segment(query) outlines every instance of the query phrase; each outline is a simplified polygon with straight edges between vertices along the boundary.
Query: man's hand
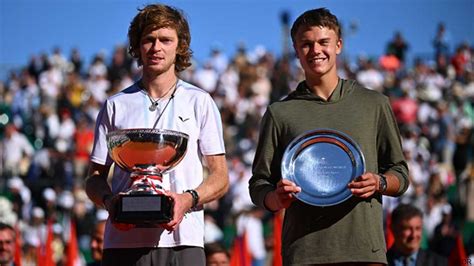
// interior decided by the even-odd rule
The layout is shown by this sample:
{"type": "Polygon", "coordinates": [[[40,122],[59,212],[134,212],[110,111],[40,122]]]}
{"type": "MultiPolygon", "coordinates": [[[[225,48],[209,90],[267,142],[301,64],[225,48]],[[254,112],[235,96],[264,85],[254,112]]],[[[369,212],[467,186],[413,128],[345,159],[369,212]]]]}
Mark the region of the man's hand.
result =
{"type": "Polygon", "coordinates": [[[294,193],[299,193],[301,190],[300,186],[299,188],[296,184],[286,179],[281,179],[277,184],[277,186],[275,190],[268,193],[265,198],[265,206],[269,209],[273,211],[277,211],[284,208],[288,208],[291,204],[296,198],[294,193]]]}
{"type": "Polygon", "coordinates": [[[169,231],[174,231],[179,225],[183,219],[185,215],[191,208],[193,204],[193,199],[190,193],[184,192],[186,193],[177,193],[168,191],[164,194],[172,198],[173,206],[173,217],[171,221],[165,224],[161,224],[162,227],[169,231]]]}
{"type": "Polygon", "coordinates": [[[354,196],[362,198],[368,198],[378,191],[380,180],[380,176],[376,174],[369,172],[367,172],[362,175],[358,177],[348,184],[348,186],[354,196]]]}

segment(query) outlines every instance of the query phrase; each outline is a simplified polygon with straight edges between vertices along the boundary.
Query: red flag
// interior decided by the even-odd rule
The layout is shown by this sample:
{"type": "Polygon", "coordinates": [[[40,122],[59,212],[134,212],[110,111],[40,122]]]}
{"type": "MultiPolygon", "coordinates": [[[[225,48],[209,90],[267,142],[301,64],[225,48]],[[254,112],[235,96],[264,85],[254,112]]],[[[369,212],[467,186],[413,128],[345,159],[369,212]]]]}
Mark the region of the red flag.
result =
{"type": "Polygon", "coordinates": [[[456,239],[456,244],[452,251],[451,252],[449,257],[448,264],[450,266],[466,265],[467,261],[468,261],[462,237],[461,233],[460,235],[459,233],[456,239]]]}
{"type": "Polygon", "coordinates": [[[39,250],[38,259],[39,260],[38,265],[39,266],[55,266],[53,255],[52,243],[53,243],[53,228],[52,220],[49,220],[47,226],[47,235],[46,242],[43,248],[42,253],[40,248],[39,250]]]}
{"type": "Polygon", "coordinates": [[[391,215],[392,214],[388,213],[386,215],[386,221],[385,234],[386,246],[387,250],[390,249],[394,242],[395,241],[392,229],[391,230],[391,225],[392,221],[391,220],[391,215]]]}
{"type": "Polygon", "coordinates": [[[14,264],[17,266],[21,266],[22,264],[22,246],[21,233],[18,227],[18,224],[16,224],[15,227],[15,233],[16,237],[15,242],[14,264]]]}
{"type": "Polygon", "coordinates": [[[282,247],[281,236],[283,215],[283,211],[282,211],[275,213],[273,221],[273,266],[283,266],[282,262],[281,251],[282,247]]]}
{"type": "Polygon", "coordinates": [[[251,266],[251,257],[247,247],[247,234],[245,233],[244,232],[243,236],[236,236],[234,239],[233,247],[232,248],[230,262],[230,266],[251,266]]]}
{"type": "Polygon", "coordinates": [[[44,266],[44,257],[42,251],[42,246],[41,244],[36,248],[37,262],[37,266],[44,266]]]}
{"type": "Polygon", "coordinates": [[[76,227],[74,222],[71,218],[70,227],[70,231],[69,242],[67,246],[66,259],[66,266],[74,266],[78,259],[79,258],[79,254],[77,240],[76,227]]]}

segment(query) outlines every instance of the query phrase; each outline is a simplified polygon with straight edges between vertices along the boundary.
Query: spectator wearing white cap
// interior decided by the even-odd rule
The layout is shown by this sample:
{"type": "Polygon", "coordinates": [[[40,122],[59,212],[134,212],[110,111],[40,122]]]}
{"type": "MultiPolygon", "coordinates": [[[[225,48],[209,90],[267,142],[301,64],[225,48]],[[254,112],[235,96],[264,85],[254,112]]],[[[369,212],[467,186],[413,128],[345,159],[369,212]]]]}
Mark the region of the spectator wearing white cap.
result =
{"type": "Polygon", "coordinates": [[[19,176],[15,176],[8,180],[7,185],[9,189],[12,194],[12,201],[14,210],[18,215],[20,219],[29,219],[30,215],[30,211],[32,207],[31,198],[31,192],[29,188],[25,186],[23,181],[19,176]]]}
{"type": "Polygon", "coordinates": [[[107,95],[107,91],[110,87],[110,82],[107,78],[107,68],[105,64],[104,65],[104,60],[102,56],[98,55],[95,58],[89,70],[89,77],[86,83],[86,89],[95,101],[101,104],[106,100],[107,95]]]}
{"type": "Polygon", "coordinates": [[[48,219],[55,216],[56,211],[57,203],[56,205],[57,194],[54,189],[50,188],[45,188],[42,193],[43,197],[43,204],[42,206],[44,210],[46,215],[46,219],[48,219]]]}
{"type": "Polygon", "coordinates": [[[16,214],[13,210],[13,206],[11,202],[6,198],[4,197],[0,197],[0,222],[4,222],[4,223],[12,225],[16,223],[18,219],[16,214]]]}
{"type": "Polygon", "coordinates": [[[36,250],[41,244],[45,242],[47,229],[44,221],[45,217],[45,213],[43,209],[37,206],[32,208],[31,215],[31,219],[28,224],[26,224],[22,230],[23,234],[23,238],[24,244],[25,249],[24,256],[27,261],[22,263],[26,265],[31,265],[33,264],[27,264],[30,262],[36,262],[35,258],[37,257],[36,250]]]}

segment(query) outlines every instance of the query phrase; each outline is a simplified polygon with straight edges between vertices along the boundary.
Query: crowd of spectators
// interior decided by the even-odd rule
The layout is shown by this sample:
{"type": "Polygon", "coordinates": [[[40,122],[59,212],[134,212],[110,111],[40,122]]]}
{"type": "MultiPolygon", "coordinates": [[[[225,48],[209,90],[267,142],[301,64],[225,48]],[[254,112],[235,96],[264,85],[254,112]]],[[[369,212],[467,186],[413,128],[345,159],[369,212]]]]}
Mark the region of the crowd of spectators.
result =
{"type": "MultiPolygon", "coordinates": [[[[79,50],[75,48],[67,58],[58,47],[50,54],[33,55],[24,68],[12,71],[6,80],[0,81],[0,192],[0,221],[19,226],[23,241],[24,265],[33,265],[36,248],[45,242],[47,221],[54,222],[53,230],[57,240],[54,245],[55,259],[59,266],[63,263],[62,253],[67,242],[69,221],[74,220],[77,226],[78,244],[86,261],[89,255],[90,232],[96,222],[107,217],[107,213],[91,203],[84,190],[89,154],[93,141],[94,123],[100,107],[107,97],[127,87],[140,77],[140,69],[127,53],[126,46],[117,46],[109,58],[99,52],[87,67],[79,50]]],[[[387,45],[386,53],[377,57],[359,57],[356,62],[340,60],[340,77],[358,80],[363,85],[390,97],[400,130],[405,154],[409,164],[411,186],[401,198],[384,198],[384,207],[388,215],[399,202],[414,204],[424,212],[426,246],[446,255],[446,251],[452,248],[455,234],[463,233],[468,254],[473,254],[474,240],[474,48],[465,43],[450,48],[444,25],[440,24],[433,42],[434,52],[431,58],[418,58],[412,63],[407,61],[406,53],[410,48],[409,43],[399,31],[387,45]],[[452,225],[449,230],[442,230],[445,223],[452,225]]],[[[261,46],[249,51],[242,44],[231,57],[225,54],[217,47],[213,47],[208,58],[202,63],[194,62],[193,66],[181,74],[181,78],[206,90],[212,95],[221,111],[230,176],[230,191],[219,201],[206,205],[206,243],[217,242],[229,248],[234,236],[244,231],[249,232],[257,261],[268,261],[271,250],[271,214],[254,208],[248,193],[248,185],[258,132],[260,119],[268,104],[285,96],[301,81],[303,74],[293,55],[285,54],[278,58],[261,46]]]]}

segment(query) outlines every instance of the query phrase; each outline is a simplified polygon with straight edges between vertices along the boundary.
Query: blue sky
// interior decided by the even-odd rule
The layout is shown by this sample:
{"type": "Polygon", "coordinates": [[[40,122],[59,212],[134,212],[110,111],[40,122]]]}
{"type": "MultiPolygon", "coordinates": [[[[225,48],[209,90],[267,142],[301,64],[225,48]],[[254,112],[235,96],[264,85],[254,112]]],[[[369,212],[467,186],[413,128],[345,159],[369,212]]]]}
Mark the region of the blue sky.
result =
{"type": "MultiPolygon", "coordinates": [[[[431,41],[434,36],[437,23],[443,20],[451,36],[452,48],[464,40],[474,46],[474,0],[334,0],[328,1],[288,0],[178,0],[161,2],[181,8],[189,19],[192,35],[192,48],[198,62],[202,62],[208,56],[211,45],[218,44],[229,56],[234,53],[239,42],[244,42],[250,51],[258,45],[262,45],[278,55],[281,51],[282,35],[279,15],[285,10],[289,11],[291,23],[301,13],[309,8],[326,7],[339,17],[345,29],[352,23],[357,23],[358,31],[345,36],[344,52],[352,57],[360,54],[379,55],[384,52],[386,43],[391,39],[395,31],[399,30],[410,44],[409,56],[416,54],[428,56],[433,52],[431,41]]],[[[151,1],[125,0],[0,0],[0,76],[8,67],[25,65],[32,54],[51,53],[53,47],[59,46],[67,57],[72,47],[77,47],[87,62],[95,53],[102,51],[109,56],[115,45],[125,43],[129,24],[138,8],[151,1]]]]}

